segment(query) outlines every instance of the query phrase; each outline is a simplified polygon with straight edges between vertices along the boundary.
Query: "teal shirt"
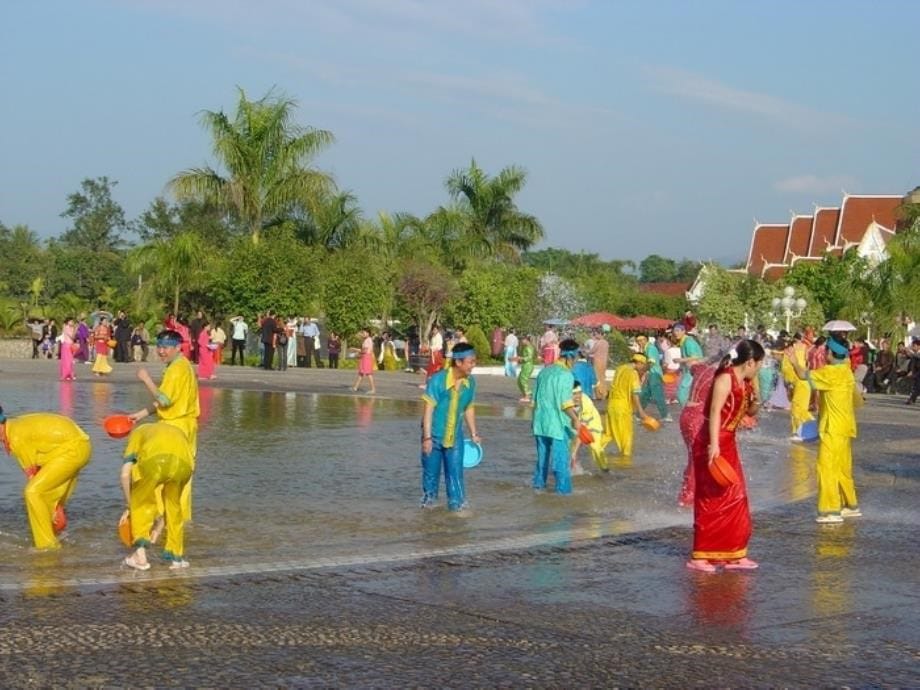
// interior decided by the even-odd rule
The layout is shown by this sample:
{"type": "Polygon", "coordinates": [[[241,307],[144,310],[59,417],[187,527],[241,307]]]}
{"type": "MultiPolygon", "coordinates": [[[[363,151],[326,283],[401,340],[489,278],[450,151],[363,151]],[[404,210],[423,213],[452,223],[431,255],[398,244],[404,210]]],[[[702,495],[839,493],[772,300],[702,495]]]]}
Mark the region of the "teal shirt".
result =
{"type": "Polygon", "coordinates": [[[655,374],[662,375],[663,371],[661,367],[661,354],[657,347],[653,342],[649,341],[646,346],[644,353],[648,359],[650,372],[655,374]]]}
{"type": "Polygon", "coordinates": [[[574,406],[573,395],[574,375],[562,362],[557,362],[552,365],[544,368],[537,377],[533,396],[534,404],[532,431],[535,436],[544,436],[559,440],[565,440],[571,436],[571,421],[565,410],[574,406]]]}
{"type": "Polygon", "coordinates": [[[463,380],[458,388],[454,383],[453,367],[441,370],[430,377],[422,399],[433,407],[432,422],[432,435],[444,448],[450,448],[463,439],[463,414],[474,399],[476,386],[474,378],[470,376],[463,380]]]}
{"type": "MultiPolygon", "coordinates": [[[[684,337],[680,345],[682,359],[691,357],[701,359],[703,358],[703,352],[701,347],[696,339],[689,335],[684,337]]],[[[689,373],[692,363],[681,363],[681,369],[689,373]]]]}

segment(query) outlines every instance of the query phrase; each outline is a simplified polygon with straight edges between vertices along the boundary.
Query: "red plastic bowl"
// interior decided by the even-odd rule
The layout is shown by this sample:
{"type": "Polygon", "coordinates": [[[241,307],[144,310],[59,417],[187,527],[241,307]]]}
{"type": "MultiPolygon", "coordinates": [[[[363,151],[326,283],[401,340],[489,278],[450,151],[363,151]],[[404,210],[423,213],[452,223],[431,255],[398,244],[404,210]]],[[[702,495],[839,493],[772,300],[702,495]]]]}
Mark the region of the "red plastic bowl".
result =
{"type": "Polygon", "coordinates": [[[594,442],[594,438],[592,433],[588,427],[584,424],[580,424],[578,430],[578,437],[581,443],[586,445],[590,445],[594,442]]]}
{"type": "Polygon", "coordinates": [[[108,417],[103,421],[103,425],[104,429],[109,436],[113,438],[122,438],[128,435],[132,430],[134,423],[128,415],[120,414],[116,414],[108,417]]]}
{"type": "Polygon", "coordinates": [[[720,455],[711,461],[709,465],[710,474],[713,478],[721,487],[726,488],[739,482],[739,478],[735,470],[725,458],[720,455]]]}

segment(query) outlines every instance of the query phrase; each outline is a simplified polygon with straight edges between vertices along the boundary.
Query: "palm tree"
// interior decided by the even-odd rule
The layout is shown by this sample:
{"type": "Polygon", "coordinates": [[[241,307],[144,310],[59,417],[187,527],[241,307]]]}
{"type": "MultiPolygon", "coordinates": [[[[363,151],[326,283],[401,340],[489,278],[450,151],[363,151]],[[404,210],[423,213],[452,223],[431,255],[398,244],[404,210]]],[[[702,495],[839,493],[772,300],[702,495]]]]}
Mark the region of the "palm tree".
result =
{"type": "Polygon", "coordinates": [[[181,291],[197,284],[197,278],[205,267],[208,259],[208,250],[197,233],[190,231],[184,231],[174,237],[161,239],[139,247],[130,253],[127,260],[127,268],[130,273],[141,277],[141,290],[169,291],[173,301],[172,313],[179,313],[179,304],[181,291]]]}
{"type": "Polygon", "coordinates": [[[325,247],[327,249],[343,248],[349,245],[359,233],[359,226],[361,222],[361,210],[358,206],[356,197],[352,192],[345,191],[327,196],[314,203],[311,209],[303,209],[302,217],[295,217],[293,221],[295,226],[294,234],[306,244],[325,247]]]}
{"type": "Polygon", "coordinates": [[[202,123],[212,136],[214,154],[227,170],[226,176],[209,167],[189,169],[178,174],[168,183],[178,199],[195,199],[211,202],[236,214],[249,230],[253,243],[257,245],[263,227],[278,221],[295,203],[310,208],[335,186],[327,173],[307,167],[307,163],[335,139],[331,132],[300,126],[293,123],[292,118],[296,103],[292,100],[269,93],[258,101],[250,101],[241,88],[235,116],[232,120],[223,112],[204,111],[202,123]]]}
{"type": "Polygon", "coordinates": [[[502,169],[495,178],[488,175],[472,160],[468,169],[459,169],[452,172],[446,180],[446,187],[453,201],[450,206],[437,209],[429,218],[430,225],[451,248],[452,253],[459,251],[470,257],[494,257],[518,260],[521,254],[543,238],[544,231],[537,217],[520,212],[514,202],[514,196],[522,190],[526,181],[526,172],[515,165],[502,169]]]}

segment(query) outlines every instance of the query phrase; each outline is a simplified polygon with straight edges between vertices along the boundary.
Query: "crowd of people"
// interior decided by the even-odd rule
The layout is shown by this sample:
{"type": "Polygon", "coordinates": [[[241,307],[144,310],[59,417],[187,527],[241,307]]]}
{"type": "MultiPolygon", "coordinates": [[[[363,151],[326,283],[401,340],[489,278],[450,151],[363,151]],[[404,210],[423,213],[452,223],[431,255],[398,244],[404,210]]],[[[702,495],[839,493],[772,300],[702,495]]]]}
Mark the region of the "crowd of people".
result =
{"type": "MultiPolygon", "coordinates": [[[[583,344],[550,324],[538,339],[509,330],[493,332],[492,348],[504,361],[504,375],[517,379],[522,403],[532,405],[531,428],[536,449],[531,486],[566,496],[572,492],[572,476],[582,472],[578,459],[580,446],[587,446],[599,471],[609,472],[607,448],[612,444],[624,458],[633,455],[636,420],[652,429],[672,420],[671,405],[680,405],[679,428],[687,450],[687,463],[677,503],[694,509],[694,541],[687,567],[693,571],[750,570],[759,567],[746,553],[752,529],[745,480],[735,432],[755,425],[759,410],[769,407],[789,407],[792,442],[803,442],[803,428],[817,416],[817,522],[828,525],[861,516],[852,471],[852,440],[857,434],[855,411],[867,391],[885,389],[901,373],[912,384],[908,404],[916,402],[920,379],[920,339],[913,340],[902,356],[837,331],[816,338],[813,330],[772,336],[760,327],[751,337],[740,327],[732,338],[723,336],[715,325],[708,326],[705,337],[698,337],[695,320],[683,319],[661,334],[635,336],[627,360],[619,364],[608,381],[610,350],[606,327],[594,329],[583,344]],[[605,402],[603,413],[593,401],[605,402]]],[[[199,313],[190,321],[168,314],[155,340],[156,355],[166,366],[158,384],[142,366],[136,376],[151,395],[151,404],[129,416],[132,425],[153,414],[157,422],[135,426],[128,439],[121,479],[131,552],[123,564],[138,571],[150,569],[146,551],[166,531],[165,557],[173,568],[185,568],[184,525],[192,516],[191,489],[197,453],[198,380],[212,378],[227,339],[222,328],[199,313]]],[[[460,328],[445,336],[436,324],[419,350],[428,354],[420,431],[422,508],[435,506],[443,473],[449,512],[468,508],[462,470],[466,438],[480,444],[475,411],[477,353],[460,328]]],[[[57,534],[66,526],[65,506],[92,451],[87,433],[68,418],[45,412],[7,418],[0,408],[0,444],[17,459],[27,478],[24,496],[34,542],[37,548],[57,548],[57,534]]],[[[146,329],[119,313],[110,326],[107,315],[100,315],[91,329],[85,318],[65,320],[55,340],[63,379],[73,379],[74,361],[91,361],[98,376],[110,372],[109,353],[119,362],[135,360],[131,347],[147,346],[146,329]]],[[[282,319],[270,311],[258,318],[254,332],[260,341],[261,366],[270,370],[277,354],[279,367],[320,365],[320,326],[309,317],[282,319]]],[[[407,356],[406,344],[383,332],[377,341],[366,328],[358,334],[356,392],[364,384],[375,394],[374,370],[395,368],[407,356]]],[[[231,364],[244,353],[250,325],[240,316],[230,318],[231,364]]],[[[334,366],[346,343],[332,332],[326,340],[330,368],[334,366]]],[[[51,337],[53,323],[43,324],[41,342],[51,337]]]]}

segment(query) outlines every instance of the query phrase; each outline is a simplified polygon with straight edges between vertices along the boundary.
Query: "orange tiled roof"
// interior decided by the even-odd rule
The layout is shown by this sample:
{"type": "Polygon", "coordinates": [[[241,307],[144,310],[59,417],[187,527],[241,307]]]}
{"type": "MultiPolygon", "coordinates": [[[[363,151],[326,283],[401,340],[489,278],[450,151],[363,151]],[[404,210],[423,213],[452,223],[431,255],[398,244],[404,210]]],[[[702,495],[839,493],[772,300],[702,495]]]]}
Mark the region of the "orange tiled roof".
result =
{"type": "Polygon", "coordinates": [[[817,208],[813,217],[813,224],[809,251],[808,255],[814,257],[821,257],[828,248],[834,244],[836,236],[836,230],[840,213],[840,208],[817,208]]]}
{"type": "Polygon", "coordinates": [[[845,246],[849,244],[858,244],[862,239],[868,227],[873,221],[890,230],[895,230],[897,223],[896,211],[903,201],[903,196],[888,196],[846,195],[843,199],[834,242],[835,246],[845,246]]]}
{"type": "Polygon", "coordinates": [[[794,215],[790,223],[790,229],[784,259],[784,263],[789,264],[794,256],[807,256],[810,248],[812,230],[814,217],[810,216],[794,215]]]}
{"type": "Polygon", "coordinates": [[[692,284],[689,282],[651,282],[649,283],[639,283],[638,288],[640,292],[650,293],[671,296],[683,297],[692,284]]]}
{"type": "Polygon", "coordinates": [[[760,275],[765,265],[782,263],[784,259],[789,229],[789,225],[757,224],[754,229],[750,251],[746,267],[749,274],[760,275]]]}
{"type": "Polygon", "coordinates": [[[766,267],[763,271],[763,279],[767,282],[774,282],[782,278],[788,268],[786,265],[774,264],[766,267]]]}

